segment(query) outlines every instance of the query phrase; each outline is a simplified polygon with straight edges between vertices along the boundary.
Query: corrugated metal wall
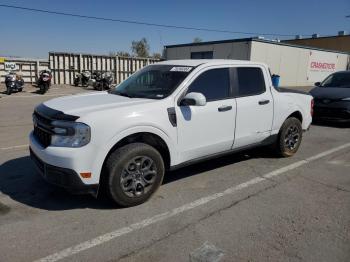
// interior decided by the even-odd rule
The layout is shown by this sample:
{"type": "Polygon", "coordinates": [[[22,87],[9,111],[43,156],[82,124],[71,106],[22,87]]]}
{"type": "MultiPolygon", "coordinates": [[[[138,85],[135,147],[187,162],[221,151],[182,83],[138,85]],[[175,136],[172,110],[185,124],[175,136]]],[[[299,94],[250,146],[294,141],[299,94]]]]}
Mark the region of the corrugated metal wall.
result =
{"type": "MultiPolygon", "coordinates": [[[[38,72],[42,70],[46,69],[50,66],[47,60],[38,60],[23,58],[6,58],[5,56],[5,62],[13,62],[17,64],[18,69],[13,71],[16,72],[21,72],[23,78],[26,83],[35,83],[36,81],[38,72]]],[[[5,75],[9,73],[5,70],[5,66],[4,62],[0,62],[0,82],[4,82],[5,80],[5,75]]]]}
{"type": "Polygon", "coordinates": [[[74,76],[78,73],[85,70],[92,71],[110,71],[114,73],[115,82],[119,83],[136,71],[149,64],[157,62],[158,60],[147,58],[128,57],[114,56],[110,56],[87,54],[66,53],[58,52],[49,52],[49,58],[50,68],[53,74],[53,84],[73,84],[74,76]]]}

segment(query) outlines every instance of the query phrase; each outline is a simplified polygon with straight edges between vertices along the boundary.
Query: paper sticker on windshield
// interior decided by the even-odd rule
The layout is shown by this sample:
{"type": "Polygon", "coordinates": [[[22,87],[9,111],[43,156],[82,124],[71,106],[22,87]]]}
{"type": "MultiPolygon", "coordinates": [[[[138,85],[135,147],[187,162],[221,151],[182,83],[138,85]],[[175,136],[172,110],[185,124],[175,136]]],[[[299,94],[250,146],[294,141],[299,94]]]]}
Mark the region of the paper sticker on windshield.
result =
{"type": "Polygon", "coordinates": [[[178,72],[187,72],[191,71],[192,67],[174,67],[169,71],[178,72]]]}

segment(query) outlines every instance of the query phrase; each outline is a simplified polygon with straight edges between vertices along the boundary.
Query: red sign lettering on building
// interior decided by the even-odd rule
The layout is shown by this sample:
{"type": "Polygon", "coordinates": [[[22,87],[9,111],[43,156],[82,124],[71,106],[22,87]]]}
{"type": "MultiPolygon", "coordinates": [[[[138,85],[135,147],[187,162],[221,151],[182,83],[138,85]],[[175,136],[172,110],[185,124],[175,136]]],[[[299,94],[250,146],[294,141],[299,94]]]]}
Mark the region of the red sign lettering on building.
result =
{"type": "Polygon", "coordinates": [[[310,68],[313,69],[317,69],[334,71],[336,67],[335,63],[329,63],[313,61],[313,62],[310,63],[310,68]]]}

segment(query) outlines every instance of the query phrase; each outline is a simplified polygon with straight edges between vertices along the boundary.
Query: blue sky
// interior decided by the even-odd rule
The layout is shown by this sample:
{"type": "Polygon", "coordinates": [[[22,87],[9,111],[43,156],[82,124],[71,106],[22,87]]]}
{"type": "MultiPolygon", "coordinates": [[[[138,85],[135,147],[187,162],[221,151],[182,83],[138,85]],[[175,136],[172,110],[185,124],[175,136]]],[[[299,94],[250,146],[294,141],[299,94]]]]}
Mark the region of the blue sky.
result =
{"type": "MultiPolygon", "coordinates": [[[[300,34],[305,35],[315,33],[322,35],[334,35],[340,30],[350,31],[350,18],[344,18],[350,14],[350,0],[321,1],[307,0],[280,1],[276,0],[236,0],[226,1],[214,0],[190,1],[174,0],[150,1],[64,0],[55,1],[43,0],[0,0],[0,4],[15,5],[95,16],[132,20],[164,24],[172,24],[181,26],[214,28],[234,31],[263,32],[282,34],[300,34]]],[[[199,37],[205,41],[249,37],[246,35],[171,29],[102,21],[89,20],[55,15],[36,13],[0,7],[0,33],[1,37],[0,50],[0,55],[8,55],[47,58],[48,51],[64,51],[103,54],[107,54],[111,51],[130,51],[131,41],[146,37],[150,44],[152,52],[161,52],[163,45],[185,43],[192,42],[194,37],[199,37]]]]}

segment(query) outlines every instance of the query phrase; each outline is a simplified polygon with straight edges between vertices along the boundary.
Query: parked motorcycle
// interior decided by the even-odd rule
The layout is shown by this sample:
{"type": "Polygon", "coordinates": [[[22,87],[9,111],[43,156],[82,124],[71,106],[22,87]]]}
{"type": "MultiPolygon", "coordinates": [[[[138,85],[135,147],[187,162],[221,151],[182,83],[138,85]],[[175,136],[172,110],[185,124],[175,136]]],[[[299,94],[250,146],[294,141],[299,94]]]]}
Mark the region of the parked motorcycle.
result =
{"type": "Polygon", "coordinates": [[[40,71],[39,76],[39,78],[37,82],[37,85],[41,94],[45,94],[48,90],[51,84],[52,75],[50,70],[47,69],[45,70],[40,71]]]}
{"type": "Polygon", "coordinates": [[[21,75],[17,75],[17,74],[13,72],[9,72],[5,77],[6,93],[7,95],[11,95],[11,93],[16,91],[18,92],[22,92],[24,84],[24,81],[21,75]]]}
{"type": "Polygon", "coordinates": [[[110,89],[114,81],[113,73],[111,72],[101,72],[95,71],[92,75],[91,79],[89,83],[95,90],[101,91],[110,89]]]}
{"type": "Polygon", "coordinates": [[[91,73],[89,71],[85,70],[86,71],[83,71],[75,76],[74,83],[75,86],[79,86],[80,84],[84,87],[87,87],[89,84],[89,82],[91,78],[91,73]]]}

